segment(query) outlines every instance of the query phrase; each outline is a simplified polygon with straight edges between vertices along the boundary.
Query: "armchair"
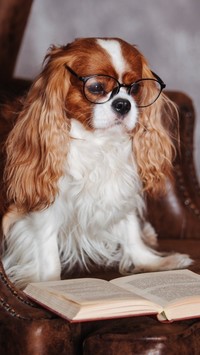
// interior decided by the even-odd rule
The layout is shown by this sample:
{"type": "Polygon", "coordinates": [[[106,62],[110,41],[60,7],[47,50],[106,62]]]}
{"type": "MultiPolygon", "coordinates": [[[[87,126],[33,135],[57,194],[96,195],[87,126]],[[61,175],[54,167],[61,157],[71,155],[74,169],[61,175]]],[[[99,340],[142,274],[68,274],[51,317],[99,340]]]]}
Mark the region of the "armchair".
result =
{"type": "MultiPolygon", "coordinates": [[[[153,354],[157,355],[166,354],[199,354],[200,344],[200,320],[195,319],[169,324],[161,324],[153,317],[139,317],[72,324],[37,306],[28,300],[24,293],[15,288],[8,278],[0,261],[0,355],[90,355],[153,354]]],[[[195,261],[191,269],[200,273],[199,251],[200,247],[200,189],[196,175],[193,159],[193,134],[195,115],[192,102],[187,95],[177,92],[167,92],[168,96],[178,105],[180,116],[180,144],[174,164],[174,185],[169,184],[166,196],[155,200],[148,198],[148,217],[158,233],[160,250],[185,252],[190,254],[195,261]]],[[[29,86],[29,82],[12,79],[13,69],[31,5],[32,0],[2,0],[1,4],[0,21],[3,25],[0,29],[1,44],[0,67],[1,80],[0,89],[0,114],[3,107],[1,103],[5,102],[5,95],[14,98],[22,93],[29,86]]],[[[79,276],[97,276],[108,279],[118,276],[116,270],[93,270],[90,275],[83,274],[79,276]]],[[[0,118],[0,149],[11,126],[0,118]]],[[[0,215],[3,210],[4,200],[0,188],[0,215]]],[[[0,161],[0,182],[1,180],[4,162],[3,157],[0,161]]],[[[75,277],[75,275],[64,275],[64,277],[75,277]]]]}
{"type": "MultiPolygon", "coordinates": [[[[152,317],[139,317],[72,324],[37,306],[28,300],[24,293],[15,288],[8,278],[0,262],[0,354],[5,355],[47,355],[68,354],[75,355],[85,354],[89,355],[95,354],[100,355],[105,353],[119,355],[123,353],[130,354],[142,354],[146,353],[157,354],[187,354],[191,352],[198,355],[200,344],[200,321],[196,319],[188,320],[170,324],[162,324],[152,317]]],[[[199,255],[200,243],[200,190],[193,160],[193,132],[195,115],[192,102],[187,95],[179,92],[168,92],[167,94],[178,106],[180,117],[179,121],[180,131],[180,144],[174,164],[174,185],[169,184],[166,196],[155,200],[148,198],[148,218],[156,229],[159,235],[159,245],[162,250],[171,251],[177,251],[189,253],[195,261],[191,269],[200,273],[199,255]]],[[[13,80],[11,84],[4,85],[4,92],[14,96],[25,90],[29,83],[13,80]]],[[[119,274],[114,270],[94,270],[89,274],[64,275],[64,277],[87,276],[110,279],[119,274]]],[[[9,127],[5,129],[5,122],[1,123],[1,142],[5,139],[9,127]]],[[[1,95],[1,103],[4,99],[5,95],[1,95]]],[[[3,160],[0,167],[3,168],[3,160]]]]}

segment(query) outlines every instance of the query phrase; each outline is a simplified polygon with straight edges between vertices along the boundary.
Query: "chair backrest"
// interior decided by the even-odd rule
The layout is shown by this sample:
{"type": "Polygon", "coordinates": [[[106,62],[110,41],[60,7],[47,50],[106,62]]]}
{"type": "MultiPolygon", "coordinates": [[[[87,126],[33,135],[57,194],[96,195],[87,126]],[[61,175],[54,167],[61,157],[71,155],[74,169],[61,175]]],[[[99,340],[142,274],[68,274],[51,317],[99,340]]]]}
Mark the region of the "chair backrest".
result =
{"type": "Polygon", "coordinates": [[[187,95],[181,92],[171,92],[166,93],[177,105],[179,113],[179,128],[180,142],[176,144],[177,152],[176,158],[174,162],[174,184],[169,183],[168,185],[167,194],[157,199],[150,198],[148,202],[148,212],[150,221],[154,226],[160,238],[198,239],[200,238],[200,189],[194,162],[194,139],[195,113],[192,101],[187,95]]]}
{"type": "Polygon", "coordinates": [[[26,25],[28,17],[31,7],[33,0],[1,0],[0,5],[0,78],[1,82],[10,80],[12,77],[16,62],[17,57],[26,25]]]}

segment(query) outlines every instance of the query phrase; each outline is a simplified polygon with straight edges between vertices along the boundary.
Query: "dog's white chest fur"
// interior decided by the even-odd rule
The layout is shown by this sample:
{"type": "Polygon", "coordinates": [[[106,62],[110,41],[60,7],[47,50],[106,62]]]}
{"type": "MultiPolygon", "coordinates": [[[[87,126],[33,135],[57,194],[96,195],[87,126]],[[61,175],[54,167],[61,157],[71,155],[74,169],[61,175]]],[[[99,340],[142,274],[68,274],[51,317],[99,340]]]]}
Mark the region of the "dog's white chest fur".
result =
{"type": "MultiPolygon", "coordinates": [[[[133,211],[133,207],[139,205],[133,201],[141,189],[141,185],[138,176],[136,166],[134,162],[131,139],[126,133],[122,134],[119,127],[115,127],[107,131],[101,131],[89,132],[85,130],[81,124],[73,119],[71,133],[72,136],[66,171],[67,184],[64,180],[63,187],[67,194],[73,202],[74,206],[81,203],[80,207],[87,211],[87,207],[91,204],[93,218],[97,211],[107,215],[111,215],[115,214],[115,218],[119,219],[117,212],[124,214],[133,211]]],[[[77,205],[75,211],[79,210],[77,205]]],[[[104,224],[107,218],[104,217],[104,224]]]]}
{"type": "MultiPolygon", "coordinates": [[[[131,139],[127,133],[124,133],[120,127],[115,127],[109,130],[97,130],[94,132],[86,131],[80,123],[72,119],[70,150],[68,157],[66,168],[66,174],[60,182],[60,187],[61,193],[54,205],[62,206],[64,219],[64,225],[60,234],[60,246],[64,260],[69,260],[75,252],[74,243],[78,248],[78,252],[83,249],[89,258],[96,260],[106,257],[112,259],[112,253],[116,253],[121,240],[124,237],[118,233],[113,233],[114,228],[131,213],[140,214],[143,208],[143,201],[141,195],[141,185],[134,160],[131,139]]],[[[78,255],[74,256],[74,261],[79,259],[78,255]]],[[[70,260],[70,266],[74,263],[70,260]]],[[[81,257],[84,258],[83,253],[81,257]]]]}

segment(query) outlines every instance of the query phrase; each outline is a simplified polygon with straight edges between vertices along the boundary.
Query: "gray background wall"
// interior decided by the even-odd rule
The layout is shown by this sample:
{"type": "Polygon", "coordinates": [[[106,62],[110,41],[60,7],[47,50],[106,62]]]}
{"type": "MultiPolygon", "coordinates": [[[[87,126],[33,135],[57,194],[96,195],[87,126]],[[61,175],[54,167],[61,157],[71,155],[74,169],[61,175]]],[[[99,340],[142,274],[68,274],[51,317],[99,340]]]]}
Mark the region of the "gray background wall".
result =
{"type": "Polygon", "coordinates": [[[152,69],[158,73],[167,84],[167,89],[180,90],[189,94],[193,100],[196,108],[197,117],[195,140],[195,159],[199,177],[200,177],[200,160],[198,152],[200,148],[200,74],[200,0],[34,0],[31,13],[16,67],[15,75],[27,78],[32,78],[40,71],[43,58],[50,44],[65,44],[77,37],[98,36],[117,36],[137,45],[148,59],[152,69]]]}

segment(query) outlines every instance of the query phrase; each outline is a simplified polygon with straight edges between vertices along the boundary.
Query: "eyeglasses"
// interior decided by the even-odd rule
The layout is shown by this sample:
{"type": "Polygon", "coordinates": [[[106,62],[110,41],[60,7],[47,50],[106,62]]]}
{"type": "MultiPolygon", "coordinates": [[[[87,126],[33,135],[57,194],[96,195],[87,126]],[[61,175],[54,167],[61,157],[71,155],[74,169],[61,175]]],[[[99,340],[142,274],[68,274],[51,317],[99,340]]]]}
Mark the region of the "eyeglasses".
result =
{"type": "Polygon", "coordinates": [[[121,88],[126,88],[128,94],[132,96],[136,102],[138,108],[142,108],[147,107],[151,105],[157,100],[160,95],[162,91],[166,86],[160,77],[152,71],[154,78],[146,78],[140,79],[128,85],[120,83],[117,79],[111,76],[107,75],[103,75],[99,74],[87,76],[80,76],[69,67],[70,66],[65,65],[65,68],[74,76],[79,80],[83,82],[83,92],[87,100],[93,103],[98,104],[102,104],[108,101],[112,98],[117,94],[118,94],[121,88]]]}

